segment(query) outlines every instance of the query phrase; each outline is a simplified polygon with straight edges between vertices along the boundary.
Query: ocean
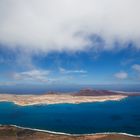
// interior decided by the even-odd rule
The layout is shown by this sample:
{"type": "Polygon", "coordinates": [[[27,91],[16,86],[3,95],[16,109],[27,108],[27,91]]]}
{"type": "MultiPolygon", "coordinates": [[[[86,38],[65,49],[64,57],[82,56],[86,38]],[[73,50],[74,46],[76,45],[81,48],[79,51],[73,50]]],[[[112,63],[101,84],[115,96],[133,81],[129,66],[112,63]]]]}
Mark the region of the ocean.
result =
{"type": "Polygon", "coordinates": [[[136,96],[138,97],[129,97],[120,101],[111,101],[91,103],[73,104],[63,104],[45,105],[21,106],[19,106],[9,102],[1,102],[0,105],[0,124],[10,124],[25,127],[36,129],[47,130],[56,132],[60,132],[74,134],[88,134],[95,133],[112,132],[116,132],[127,133],[135,135],[140,135],[140,97],[136,96]]]}

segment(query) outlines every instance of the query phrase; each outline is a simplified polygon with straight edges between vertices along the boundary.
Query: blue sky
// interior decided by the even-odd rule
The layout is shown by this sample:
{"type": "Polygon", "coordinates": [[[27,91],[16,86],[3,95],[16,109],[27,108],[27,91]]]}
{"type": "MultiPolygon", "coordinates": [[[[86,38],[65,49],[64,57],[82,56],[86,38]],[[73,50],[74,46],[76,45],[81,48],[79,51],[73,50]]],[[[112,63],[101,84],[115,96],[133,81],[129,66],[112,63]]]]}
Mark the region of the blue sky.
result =
{"type": "Polygon", "coordinates": [[[140,13],[140,0],[119,0],[115,1],[109,0],[104,1],[100,0],[58,0],[60,1],[52,0],[26,0],[22,1],[14,0],[1,0],[0,3],[0,85],[35,84],[88,84],[139,84],[140,80],[140,18],[137,13],[140,13]]]}
{"type": "Polygon", "coordinates": [[[90,50],[79,52],[60,52],[40,53],[29,55],[24,52],[23,54],[22,50],[14,50],[8,49],[1,45],[0,54],[0,71],[1,75],[0,82],[2,84],[26,84],[88,84],[92,85],[97,84],[138,84],[140,80],[140,61],[139,50],[135,49],[131,42],[126,48],[122,49],[107,51],[103,51],[95,52],[94,50],[90,50]]]}

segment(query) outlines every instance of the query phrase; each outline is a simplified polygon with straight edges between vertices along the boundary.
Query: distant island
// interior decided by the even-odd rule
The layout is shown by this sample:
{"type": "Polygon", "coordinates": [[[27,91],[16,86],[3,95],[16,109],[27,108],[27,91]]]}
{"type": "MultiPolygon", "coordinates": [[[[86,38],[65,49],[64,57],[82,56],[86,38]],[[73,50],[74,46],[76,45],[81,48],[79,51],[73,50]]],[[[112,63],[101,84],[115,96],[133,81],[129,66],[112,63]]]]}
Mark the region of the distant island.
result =
{"type": "Polygon", "coordinates": [[[56,104],[67,103],[76,104],[83,103],[96,102],[113,101],[118,101],[128,97],[129,96],[133,96],[140,95],[140,94],[134,94],[119,92],[104,90],[97,90],[89,89],[85,89],[83,90],[78,91],[80,92],[70,93],[63,93],[53,92],[49,92],[45,94],[37,95],[23,95],[17,94],[19,95],[11,94],[0,94],[0,102],[12,102],[18,105],[23,106],[31,105],[44,104],[56,104]]]}
{"type": "Polygon", "coordinates": [[[15,140],[19,139],[26,140],[139,140],[140,138],[140,137],[124,134],[118,134],[116,133],[108,134],[102,133],[104,134],[99,134],[81,135],[75,135],[65,134],[46,132],[42,132],[38,130],[33,130],[25,128],[18,127],[9,125],[2,125],[4,126],[0,126],[0,140],[15,140]]]}

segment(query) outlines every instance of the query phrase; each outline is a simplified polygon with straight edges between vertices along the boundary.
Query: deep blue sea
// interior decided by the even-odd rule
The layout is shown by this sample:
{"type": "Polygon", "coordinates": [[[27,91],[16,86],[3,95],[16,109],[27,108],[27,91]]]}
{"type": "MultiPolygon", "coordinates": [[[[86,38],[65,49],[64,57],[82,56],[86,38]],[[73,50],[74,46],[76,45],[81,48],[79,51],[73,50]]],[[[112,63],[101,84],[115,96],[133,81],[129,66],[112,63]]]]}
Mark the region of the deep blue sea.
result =
{"type": "Polygon", "coordinates": [[[122,132],[131,134],[140,135],[140,97],[129,97],[120,101],[110,101],[98,103],[71,104],[66,104],[44,105],[38,105],[22,107],[14,104],[13,103],[1,102],[0,105],[0,124],[12,124],[25,127],[34,128],[52,131],[76,134],[98,133],[103,132],[122,132]]]}

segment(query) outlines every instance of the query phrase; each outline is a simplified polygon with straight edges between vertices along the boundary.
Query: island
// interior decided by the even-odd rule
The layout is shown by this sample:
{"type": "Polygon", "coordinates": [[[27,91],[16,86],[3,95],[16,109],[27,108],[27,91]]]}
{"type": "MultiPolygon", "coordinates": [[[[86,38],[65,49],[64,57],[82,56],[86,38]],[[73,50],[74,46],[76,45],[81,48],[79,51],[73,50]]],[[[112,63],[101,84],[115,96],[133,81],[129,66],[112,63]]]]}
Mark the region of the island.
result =
{"type": "Polygon", "coordinates": [[[140,137],[138,136],[136,136],[118,133],[107,134],[105,133],[99,134],[81,135],[61,134],[63,133],[61,133],[45,132],[37,130],[30,129],[26,128],[19,127],[11,125],[4,125],[0,126],[0,140],[140,140],[140,137]]]}
{"type": "Polygon", "coordinates": [[[0,94],[0,102],[12,102],[18,105],[23,106],[31,105],[46,104],[57,104],[68,103],[72,104],[87,103],[96,102],[113,101],[119,101],[130,96],[140,95],[140,94],[131,94],[120,92],[111,91],[105,90],[97,90],[89,89],[86,89],[82,90],[78,91],[80,92],[70,93],[66,93],[50,92],[43,94],[39,95],[35,94],[30,95],[10,94],[0,94]]]}

